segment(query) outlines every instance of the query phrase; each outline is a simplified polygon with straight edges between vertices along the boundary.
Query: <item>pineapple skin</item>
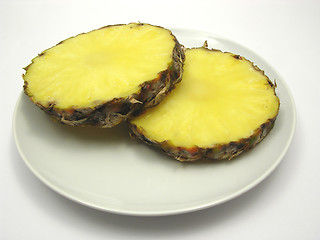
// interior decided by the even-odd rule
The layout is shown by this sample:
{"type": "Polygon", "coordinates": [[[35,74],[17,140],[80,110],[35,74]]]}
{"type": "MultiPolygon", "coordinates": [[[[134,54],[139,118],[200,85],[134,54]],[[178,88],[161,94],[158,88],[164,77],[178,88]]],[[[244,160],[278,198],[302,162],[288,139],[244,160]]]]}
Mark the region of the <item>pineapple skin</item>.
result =
{"type": "Polygon", "coordinates": [[[277,116],[275,117],[262,124],[259,128],[256,129],[252,135],[246,138],[243,138],[238,141],[234,141],[224,144],[217,144],[210,148],[203,148],[196,146],[191,148],[179,147],[173,145],[166,141],[160,142],[155,141],[149,138],[144,134],[143,129],[138,128],[135,124],[129,123],[130,131],[130,135],[132,139],[140,140],[149,145],[153,147],[161,149],[163,152],[177,160],[182,162],[186,162],[206,160],[229,160],[254,147],[259,143],[266,137],[273,127],[277,116]]]}
{"type": "MultiPolygon", "coordinates": [[[[171,143],[167,141],[159,142],[149,138],[145,134],[143,129],[139,127],[130,121],[129,126],[130,131],[129,133],[131,138],[135,140],[141,141],[153,147],[161,150],[168,155],[181,162],[186,162],[203,161],[230,160],[244,152],[253,148],[259,143],[267,136],[274,126],[276,120],[280,109],[280,101],[277,96],[278,104],[278,109],[274,117],[269,119],[263,123],[256,129],[253,132],[249,137],[239,139],[238,141],[232,141],[227,143],[219,144],[214,144],[212,147],[204,148],[198,146],[194,146],[190,148],[176,146],[171,143]]],[[[251,63],[255,70],[260,72],[264,75],[264,71],[259,68],[247,59],[241,56],[236,54],[232,54],[235,59],[247,61],[251,63]]],[[[272,83],[267,76],[268,83],[273,89],[275,97],[276,84],[272,83]]],[[[208,49],[206,42],[203,46],[206,50],[211,51],[221,51],[217,49],[208,49]]]]}
{"type": "MultiPolygon", "coordinates": [[[[158,105],[167,94],[173,89],[175,84],[181,81],[183,72],[184,52],[184,48],[170,31],[175,43],[172,55],[172,60],[166,70],[159,72],[157,78],[145,82],[139,85],[139,90],[136,92],[126,97],[119,98],[115,98],[102,104],[98,105],[93,108],[76,108],[60,109],[56,107],[54,103],[50,103],[48,107],[44,106],[38,102],[33,101],[32,95],[28,89],[28,83],[25,79],[23,87],[25,93],[33,103],[53,118],[64,124],[72,126],[92,126],[104,128],[111,128],[128,119],[131,115],[136,116],[145,109],[158,105]]],[[[123,24],[116,25],[110,25],[102,27],[103,28],[125,25],[123,24]]],[[[46,50],[38,55],[38,57],[42,57],[46,54],[46,50]]],[[[32,63],[23,69],[27,72],[29,67],[34,63],[32,63]]],[[[61,44],[66,40],[63,40],[56,45],[61,44]]],[[[138,23],[138,25],[144,25],[144,23],[138,23]]],[[[22,74],[23,79],[25,74],[22,74]]],[[[154,26],[161,28],[160,26],[154,26]]]]}

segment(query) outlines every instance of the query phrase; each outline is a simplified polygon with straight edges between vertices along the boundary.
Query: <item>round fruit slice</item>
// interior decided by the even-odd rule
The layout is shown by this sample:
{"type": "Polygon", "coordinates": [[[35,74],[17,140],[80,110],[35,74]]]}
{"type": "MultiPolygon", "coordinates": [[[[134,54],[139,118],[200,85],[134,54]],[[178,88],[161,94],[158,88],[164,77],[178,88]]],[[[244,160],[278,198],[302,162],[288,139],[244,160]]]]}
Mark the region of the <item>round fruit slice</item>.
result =
{"type": "Polygon", "coordinates": [[[185,56],[184,73],[181,81],[172,92],[156,107],[148,110],[130,122],[131,136],[152,145],[160,147],[166,153],[181,161],[192,161],[202,159],[210,159],[215,160],[230,159],[251,148],[264,139],[274,125],[279,109],[280,102],[275,92],[275,86],[261,70],[248,60],[238,55],[218,50],[203,48],[186,49],[185,56]]]}
{"type": "Polygon", "coordinates": [[[64,40],[55,46],[46,50],[33,59],[31,64],[25,68],[26,72],[23,76],[25,93],[29,96],[30,100],[46,112],[63,123],[73,126],[82,125],[91,125],[101,127],[112,127],[126,119],[134,112],[157,105],[167,94],[175,84],[181,80],[182,68],[184,56],[183,49],[170,31],[161,27],[139,23],[132,23],[127,25],[113,25],[105,27],[64,40]]]}

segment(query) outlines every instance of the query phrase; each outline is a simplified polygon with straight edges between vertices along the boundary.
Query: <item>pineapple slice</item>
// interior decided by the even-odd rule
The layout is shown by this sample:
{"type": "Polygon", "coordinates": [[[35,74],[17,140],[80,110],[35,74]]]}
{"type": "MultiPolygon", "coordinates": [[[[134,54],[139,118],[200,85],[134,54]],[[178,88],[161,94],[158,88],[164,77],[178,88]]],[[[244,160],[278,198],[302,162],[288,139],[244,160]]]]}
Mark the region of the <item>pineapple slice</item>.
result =
{"type": "Polygon", "coordinates": [[[279,100],[275,92],[275,86],[261,70],[248,60],[238,55],[217,50],[209,50],[205,46],[201,48],[187,49],[185,53],[186,58],[182,80],[171,94],[155,108],[146,110],[144,113],[130,121],[130,135],[147,143],[159,147],[168,154],[181,161],[192,161],[202,159],[210,159],[215,160],[230,159],[251,148],[265,138],[273,126],[279,110],[279,100]]]}
{"type": "Polygon", "coordinates": [[[55,46],[46,50],[33,59],[31,64],[25,68],[26,72],[23,76],[25,93],[29,96],[30,100],[46,112],[63,123],[73,126],[82,125],[91,125],[101,127],[113,127],[129,117],[132,113],[136,113],[143,109],[155,106],[162,100],[175,84],[181,80],[182,68],[184,56],[183,49],[173,34],[168,30],[161,27],[139,23],[133,23],[125,25],[113,25],[105,27],[64,40],[55,46]]]}

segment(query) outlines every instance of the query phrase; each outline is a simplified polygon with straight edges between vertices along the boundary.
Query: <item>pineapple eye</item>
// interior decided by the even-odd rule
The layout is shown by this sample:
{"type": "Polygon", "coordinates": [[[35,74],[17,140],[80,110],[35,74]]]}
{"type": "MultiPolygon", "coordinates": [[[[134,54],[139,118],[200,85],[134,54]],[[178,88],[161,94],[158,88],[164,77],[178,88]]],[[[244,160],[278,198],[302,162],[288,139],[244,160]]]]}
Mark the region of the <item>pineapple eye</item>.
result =
{"type": "Polygon", "coordinates": [[[242,57],[239,55],[234,55],[234,58],[240,60],[242,60],[242,57]]]}

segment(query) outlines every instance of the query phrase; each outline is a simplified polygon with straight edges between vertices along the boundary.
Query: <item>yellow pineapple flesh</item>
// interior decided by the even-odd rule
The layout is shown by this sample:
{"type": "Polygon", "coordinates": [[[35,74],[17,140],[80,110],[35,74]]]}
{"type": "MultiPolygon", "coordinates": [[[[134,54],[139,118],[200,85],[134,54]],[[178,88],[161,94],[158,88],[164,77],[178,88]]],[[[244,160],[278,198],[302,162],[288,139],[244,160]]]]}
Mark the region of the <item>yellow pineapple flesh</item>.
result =
{"type": "Polygon", "coordinates": [[[261,70],[246,59],[239,55],[203,48],[188,49],[185,54],[186,58],[184,68],[184,72],[182,80],[165,100],[156,107],[148,110],[143,114],[131,120],[131,135],[148,143],[159,147],[170,155],[181,161],[188,160],[197,160],[202,158],[217,159],[229,159],[252,147],[263,139],[272,127],[279,110],[279,100],[275,93],[275,86],[261,70]]]}

